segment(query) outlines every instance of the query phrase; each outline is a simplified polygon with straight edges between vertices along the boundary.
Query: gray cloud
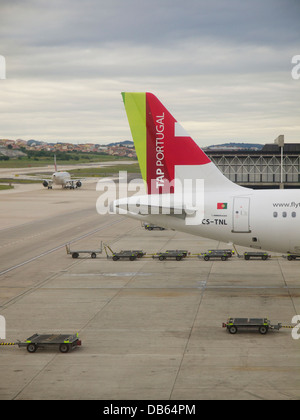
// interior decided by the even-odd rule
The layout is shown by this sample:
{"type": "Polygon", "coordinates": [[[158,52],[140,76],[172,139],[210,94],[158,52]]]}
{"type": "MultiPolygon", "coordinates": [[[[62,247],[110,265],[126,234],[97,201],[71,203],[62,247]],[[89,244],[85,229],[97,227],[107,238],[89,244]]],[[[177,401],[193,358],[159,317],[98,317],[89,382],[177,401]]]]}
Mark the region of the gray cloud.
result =
{"type": "Polygon", "coordinates": [[[300,31],[299,27],[300,5],[297,0],[272,0],[244,2],[239,0],[209,0],[188,0],[184,3],[180,0],[154,0],[150,2],[141,0],[112,0],[108,2],[96,0],[54,0],[50,2],[45,0],[10,1],[4,0],[1,5],[1,22],[0,33],[19,41],[23,44],[46,46],[72,45],[97,46],[102,45],[108,42],[127,41],[139,44],[171,45],[183,39],[204,37],[218,40],[237,41],[241,43],[257,43],[261,45],[276,45],[298,42],[300,31]]]}
{"type": "Polygon", "coordinates": [[[243,2],[239,0],[188,0],[184,3],[180,0],[154,0],[150,2],[139,0],[81,1],[75,0],[49,0],[5,1],[0,5],[0,53],[7,59],[7,80],[0,82],[1,137],[18,138],[63,139],[75,141],[86,140],[103,143],[130,137],[128,126],[120,96],[121,90],[152,91],[173,110],[191,134],[206,144],[236,139],[257,142],[270,141],[280,128],[288,133],[287,141],[299,141],[299,94],[300,82],[291,78],[291,57],[299,53],[300,18],[300,3],[296,0],[274,0],[243,2]]]}

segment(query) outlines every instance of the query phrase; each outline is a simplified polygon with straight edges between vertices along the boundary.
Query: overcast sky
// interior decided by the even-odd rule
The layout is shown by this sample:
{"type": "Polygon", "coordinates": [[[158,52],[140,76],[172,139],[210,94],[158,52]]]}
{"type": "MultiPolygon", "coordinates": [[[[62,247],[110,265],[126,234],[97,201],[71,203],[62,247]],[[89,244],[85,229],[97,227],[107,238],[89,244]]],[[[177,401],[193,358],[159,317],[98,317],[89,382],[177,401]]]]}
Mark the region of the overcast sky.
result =
{"type": "Polygon", "coordinates": [[[300,54],[300,0],[150,0],[0,0],[0,54],[6,59],[6,80],[0,80],[0,138],[53,141],[90,142],[103,144],[132,138],[121,98],[121,91],[150,91],[157,95],[195,140],[202,146],[227,142],[271,143],[279,134],[285,134],[285,142],[300,142],[300,80],[292,79],[292,57],[300,54]]]}

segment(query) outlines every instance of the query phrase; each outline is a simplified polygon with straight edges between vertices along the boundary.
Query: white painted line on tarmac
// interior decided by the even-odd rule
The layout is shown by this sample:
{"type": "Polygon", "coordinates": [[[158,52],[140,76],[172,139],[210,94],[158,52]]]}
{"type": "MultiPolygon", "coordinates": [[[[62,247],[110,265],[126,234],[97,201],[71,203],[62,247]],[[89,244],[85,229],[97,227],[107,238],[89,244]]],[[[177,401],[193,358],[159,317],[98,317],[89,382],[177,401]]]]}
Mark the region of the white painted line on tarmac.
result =
{"type": "Polygon", "coordinates": [[[0,272],[0,276],[5,274],[11,271],[38,259],[64,247],[68,244],[73,243],[77,241],[85,238],[97,232],[105,229],[108,227],[121,222],[123,221],[123,217],[122,220],[115,221],[108,224],[92,231],[88,233],[74,239],[68,242],[51,249],[40,254],[39,255],[25,261],[9,268],[0,272]]]}

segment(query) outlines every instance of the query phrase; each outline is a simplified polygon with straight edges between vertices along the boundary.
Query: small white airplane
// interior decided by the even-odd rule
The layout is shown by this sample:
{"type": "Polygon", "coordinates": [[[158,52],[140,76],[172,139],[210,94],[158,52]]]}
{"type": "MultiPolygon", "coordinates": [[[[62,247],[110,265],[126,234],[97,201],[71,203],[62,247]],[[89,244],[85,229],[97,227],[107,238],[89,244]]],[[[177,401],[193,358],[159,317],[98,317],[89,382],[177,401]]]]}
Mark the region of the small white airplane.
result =
{"type": "Polygon", "coordinates": [[[68,188],[73,189],[78,188],[82,186],[82,184],[80,180],[72,180],[70,174],[67,172],[61,171],[57,171],[56,159],[56,155],[54,155],[54,163],[55,171],[52,175],[51,180],[43,180],[43,185],[44,187],[48,187],[48,189],[52,189],[52,185],[59,185],[63,187],[61,188],[68,188]]]}
{"type": "Polygon", "coordinates": [[[147,195],[135,196],[114,201],[110,208],[112,212],[124,214],[130,217],[167,228],[177,230],[231,244],[283,253],[300,254],[300,189],[258,190],[238,186],[225,177],[155,96],[150,93],[122,93],[123,99],[143,178],[147,188],[147,195]]]}

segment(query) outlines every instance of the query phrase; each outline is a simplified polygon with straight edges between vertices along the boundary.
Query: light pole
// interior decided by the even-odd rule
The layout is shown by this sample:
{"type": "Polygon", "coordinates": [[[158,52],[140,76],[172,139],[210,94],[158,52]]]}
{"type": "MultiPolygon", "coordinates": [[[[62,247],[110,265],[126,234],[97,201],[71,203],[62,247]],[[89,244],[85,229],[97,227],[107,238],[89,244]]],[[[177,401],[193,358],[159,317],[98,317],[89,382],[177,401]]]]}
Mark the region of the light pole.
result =
{"type": "Polygon", "coordinates": [[[283,159],[284,141],[284,135],[279,135],[274,141],[274,143],[278,145],[280,147],[281,151],[281,161],[280,168],[281,166],[280,184],[280,189],[282,189],[284,188],[283,175],[283,159]]]}

